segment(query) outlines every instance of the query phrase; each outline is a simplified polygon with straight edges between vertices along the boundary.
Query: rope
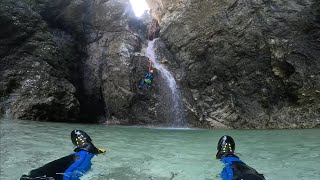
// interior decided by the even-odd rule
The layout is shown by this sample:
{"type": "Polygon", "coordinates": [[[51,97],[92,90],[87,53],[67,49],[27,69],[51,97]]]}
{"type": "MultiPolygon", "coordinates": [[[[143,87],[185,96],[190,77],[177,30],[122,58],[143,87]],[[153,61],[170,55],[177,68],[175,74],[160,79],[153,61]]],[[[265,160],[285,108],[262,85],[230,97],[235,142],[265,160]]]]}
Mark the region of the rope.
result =
{"type": "Polygon", "coordinates": [[[149,66],[149,73],[152,69],[152,62],[150,58],[149,61],[150,59],[149,63],[150,61],[149,66]]]}

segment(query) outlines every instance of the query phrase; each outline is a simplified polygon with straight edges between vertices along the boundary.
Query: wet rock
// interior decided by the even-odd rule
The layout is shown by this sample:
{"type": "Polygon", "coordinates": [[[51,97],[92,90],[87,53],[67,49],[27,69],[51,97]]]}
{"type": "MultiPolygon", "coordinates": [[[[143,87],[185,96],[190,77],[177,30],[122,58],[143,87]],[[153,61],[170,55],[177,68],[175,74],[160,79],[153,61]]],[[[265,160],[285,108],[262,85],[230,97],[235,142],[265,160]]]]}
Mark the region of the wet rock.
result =
{"type": "Polygon", "coordinates": [[[146,14],[141,18],[135,19],[128,0],[70,0],[42,1],[2,0],[0,4],[0,73],[0,111],[18,118],[57,121],[105,122],[111,124],[168,124],[172,118],[170,114],[173,110],[167,83],[156,70],[153,88],[141,91],[138,86],[148,69],[148,59],[145,54],[146,40],[152,36],[158,37],[160,28],[160,37],[155,44],[155,52],[159,61],[172,73],[183,95],[184,113],[189,125],[202,127],[231,128],[299,128],[316,127],[319,123],[320,107],[319,12],[320,3],[314,0],[272,1],[245,1],[239,0],[215,1],[211,0],[205,1],[160,0],[148,1],[154,20],[146,14]]]}
{"type": "MultiPolygon", "coordinates": [[[[83,80],[84,90],[89,101],[93,97],[100,98],[103,106],[103,115],[108,124],[112,122],[123,124],[150,124],[155,118],[147,107],[154,105],[153,101],[152,94],[144,93],[140,94],[138,87],[140,82],[148,69],[148,60],[142,52],[143,46],[145,49],[143,38],[139,37],[139,34],[143,34],[146,24],[141,20],[135,19],[133,12],[130,7],[129,1],[115,0],[111,1],[96,1],[92,6],[91,24],[92,28],[92,32],[90,36],[98,37],[86,45],[87,52],[87,56],[84,62],[83,80]],[[144,96],[147,96],[148,102],[145,103],[144,96]],[[145,116],[144,112],[152,116],[145,116]],[[144,113],[140,113],[142,109],[144,113]]],[[[90,108],[91,103],[86,106],[86,109],[90,108]]],[[[95,112],[96,108],[91,110],[95,112]]]]}
{"type": "Polygon", "coordinates": [[[74,121],[78,118],[79,110],[79,103],[76,97],[75,88],[70,81],[72,80],[68,67],[63,65],[67,64],[66,59],[69,54],[63,51],[60,47],[70,47],[64,44],[59,47],[54,40],[54,36],[49,31],[47,24],[43,22],[39,13],[34,10],[32,2],[4,0],[0,2],[0,20],[2,25],[0,28],[0,73],[0,97],[1,99],[0,104],[5,114],[17,118],[25,119],[59,121],[74,121]]]}
{"type": "Polygon", "coordinates": [[[207,126],[211,126],[209,122],[213,119],[233,128],[298,128],[313,127],[317,124],[317,118],[320,114],[319,108],[320,96],[316,92],[320,89],[319,78],[320,67],[319,50],[319,12],[320,6],[319,2],[314,0],[296,1],[251,1],[233,0],[220,2],[216,1],[190,1],[186,2],[169,0],[157,0],[155,1],[148,1],[153,15],[157,18],[161,27],[160,36],[164,43],[179,64],[175,71],[183,71],[183,77],[180,82],[182,87],[188,114],[194,114],[189,121],[198,124],[208,120],[207,126]]]}
{"type": "Polygon", "coordinates": [[[26,119],[64,121],[103,122],[114,124],[148,124],[166,121],[157,105],[163,107],[162,103],[158,103],[161,99],[156,88],[144,91],[139,90],[138,86],[148,69],[149,62],[144,52],[146,47],[145,42],[150,26],[154,29],[148,33],[158,33],[159,27],[151,17],[147,15],[142,19],[135,18],[129,2],[125,0],[97,1],[81,0],[59,1],[39,1],[35,0],[29,1],[16,1],[6,0],[1,3],[1,22],[6,25],[1,27],[1,37],[0,56],[5,57],[1,61],[1,88],[0,92],[1,98],[1,108],[8,114],[18,118],[26,119]]]}

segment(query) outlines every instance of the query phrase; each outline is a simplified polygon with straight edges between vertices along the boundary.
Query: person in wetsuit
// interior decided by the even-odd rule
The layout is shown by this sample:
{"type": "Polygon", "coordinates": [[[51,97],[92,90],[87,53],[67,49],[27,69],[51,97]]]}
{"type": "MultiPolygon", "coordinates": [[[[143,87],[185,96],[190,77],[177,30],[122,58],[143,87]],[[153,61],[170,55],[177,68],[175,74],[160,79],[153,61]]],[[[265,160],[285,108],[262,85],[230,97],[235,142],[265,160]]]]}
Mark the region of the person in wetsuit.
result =
{"type": "Polygon", "coordinates": [[[84,131],[80,130],[73,130],[71,133],[71,138],[72,142],[76,147],[73,153],[69,155],[53,161],[39,168],[30,171],[28,175],[22,175],[21,180],[80,180],[80,177],[88,171],[91,167],[91,159],[96,155],[107,152],[103,149],[97,148],[93,145],[92,140],[84,131]]]}
{"type": "Polygon", "coordinates": [[[217,145],[217,149],[218,151],[216,155],[216,158],[221,160],[226,166],[223,169],[221,173],[222,180],[265,180],[264,176],[251,167],[247,165],[238,157],[234,154],[235,148],[235,143],[232,137],[226,135],[221,137],[217,145]]]}
{"type": "Polygon", "coordinates": [[[154,77],[154,73],[153,75],[154,72],[152,68],[145,76],[145,77],[141,82],[139,86],[140,89],[148,89],[152,86],[152,82],[154,77]]]}

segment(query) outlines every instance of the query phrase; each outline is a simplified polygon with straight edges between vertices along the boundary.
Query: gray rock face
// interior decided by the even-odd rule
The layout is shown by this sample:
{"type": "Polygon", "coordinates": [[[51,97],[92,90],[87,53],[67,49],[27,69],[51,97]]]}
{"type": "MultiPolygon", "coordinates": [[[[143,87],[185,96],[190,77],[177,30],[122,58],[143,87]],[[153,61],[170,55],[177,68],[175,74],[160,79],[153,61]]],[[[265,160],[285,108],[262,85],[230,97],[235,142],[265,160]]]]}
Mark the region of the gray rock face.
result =
{"type": "Polygon", "coordinates": [[[89,0],[49,1],[20,1],[6,0],[1,2],[0,23],[7,25],[1,27],[1,44],[0,48],[1,60],[1,112],[18,118],[39,120],[62,121],[105,122],[112,124],[153,124],[166,122],[165,115],[155,106],[164,106],[161,102],[161,97],[157,88],[142,91],[138,89],[138,84],[147,72],[149,63],[144,52],[146,46],[143,42],[147,36],[147,26],[152,21],[150,17],[146,19],[135,19],[128,0],[99,0],[93,1],[89,0]]]}
{"type": "MultiPolygon", "coordinates": [[[[155,119],[152,110],[147,107],[154,103],[154,91],[143,92],[142,97],[138,93],[138,85],[140,80],[144,77],[144,73],[148,70],[148,61],[144,53],[140,53],[145,45],[142,44],[144,39],[139,38],[139,33],[144,34],[138,30],[144,31],[146,25],[141,21],[134,19],[134,15],[130,6],[129,1],[123,0],[115,0],[111,1],[96,1],[92,4],[91,15],[90,33],[87,39],[91,37],[96,37],[86,44],[86,52],[87,56],[83,65],[83,91],[87,97],[94,97],[101,100],[103,108],[103,112],[101,120],[109,124],[148,124],[155,119]],[[136,27],[138,23],[142,27],[136,27]],[[144,103],[145,100],[150,104],[144,103]]],[[[96,107],[93,111],[95,113],[96,107]]]]}
{"type": "Polygon", "coordinates": [[[189,122],[201,126],[215,126],[223,124],[229,127],[238,128],[284,128],[313,127],[320,123],[319,117],[320,113],[320,64],[319,47],[320,3],[314,0],[294,1],[250,1],[234,0],[222,1],[186,1],[158,0],[149,2],[153,13],[159,20],[161,28],[160,36],[170,51],[176,58],[184,75],[180,82],[184,92],[186,106],[189,110],[189,122]]]}
{"type": "Polygon", "coordinates": [[[71,84],[68,66],[61,66],[68,60],[73,61],[67,57],[72,52],[66,52],[63,48],[67,49],[72,48],[65,39],[62,44],[58,45],[55,41],[54,36],[50,33],[47,25],[43,22],[41,17],[37,12],[32,9],[32,4],[29,4],[24,1],[17,1],[5,0],[0,2],[0,20],[1,24],[0,31],[0,104],[3,112],[16,118],[40,120],[63,121],[74,121],[78,118],[79,110],[79,103],[75,96],[75,87],[71,84]]]}
{"type": "MultiPolygon", "coordinates": [[[[157,58],[174,76],[183,94],[182,98],[188,123],[200,127],[235,128],[286,128],[319,127],[320,121],[320,53],[319,46],[320,4],[316,0],[266,1],[261,0],[251,1],[238,0],[216,1],[148,0],[153,15],[158,21],[161,27],[160,36],[154,47],[157,58]]],[[[128,0],[42,0],[1,0],[0,7],[0,113],[24,119],[77,122],[105,122],[111,124],[170,124],[172,107],[167,84],[156,69],[153,87],[147,90],[138,90],[138,85],[148,69],[148,59],[145,54],[147,34],[159,35],[159,25],[147,15],[141,19],[135,19],[128,0]]]]}

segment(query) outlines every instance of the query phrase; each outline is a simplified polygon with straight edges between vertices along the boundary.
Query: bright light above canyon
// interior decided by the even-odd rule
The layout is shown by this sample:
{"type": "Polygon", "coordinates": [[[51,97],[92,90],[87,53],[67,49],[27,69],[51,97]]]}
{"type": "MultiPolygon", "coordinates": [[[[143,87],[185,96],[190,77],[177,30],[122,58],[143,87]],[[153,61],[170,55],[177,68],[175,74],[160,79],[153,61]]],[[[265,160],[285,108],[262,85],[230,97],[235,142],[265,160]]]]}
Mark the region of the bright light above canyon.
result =
{"type": "Polygon", "coordinates": [[[130,0],[131,4],[132,7],[134,11],[136,16],[138,17],[142,16],[145,11],[145,10],[149,10],[149,8],[145,0],[130,0]]]}

